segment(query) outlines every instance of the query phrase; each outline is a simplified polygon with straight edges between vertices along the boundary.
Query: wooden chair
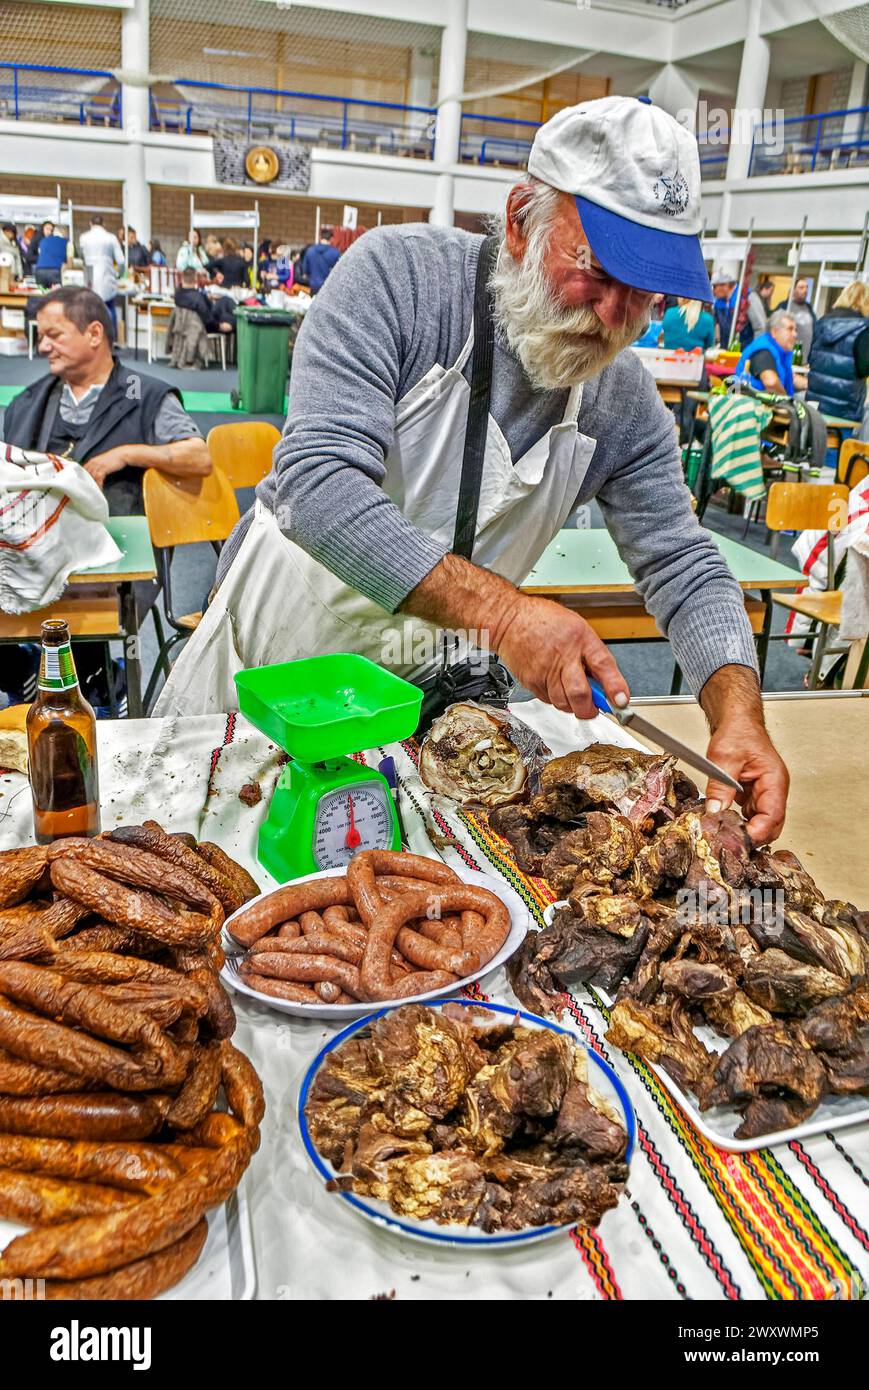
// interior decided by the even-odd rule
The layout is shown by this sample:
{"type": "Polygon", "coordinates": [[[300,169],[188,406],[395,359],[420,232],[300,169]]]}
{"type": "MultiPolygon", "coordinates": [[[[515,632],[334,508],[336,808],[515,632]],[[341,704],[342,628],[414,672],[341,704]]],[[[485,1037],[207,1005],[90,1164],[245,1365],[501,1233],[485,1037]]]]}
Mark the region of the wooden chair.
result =
{"type": "Polygon", "coordinates": [[[837,468],[837,481],[852,489],[864,480],[869,474],[869,443],[852,438],[843,442],[839,456],[837,468]]]}
{"type": "Polygon", "coordinates": [[[833,538],[847,523],[849,488],[840,483],[831,484],[786,483],[777,482],[770,487],[767,500],[766,525],[773,532],[812,530],[826,531],[828,535],[827,554],[827,588],[823,591],[806,590],[800,593],[774,592],[771,596],[773,602],[809,618],[818,629],[809,677],[809,689],[817,688],[823,658],[826,654],[848,650],[848,646],[828,644],[827,638],[830,626],[838,626],[841,615],[841,592],[837,590],[833,538]]]}
{"type": "Polygon", "coordinates": [[[255,487],[271,471],[273,450],[280,437],[280,431],[268,422],[234,422],[216,426],[211,429],[207,437],[207,445],[214,465],[222,471],[234,489],[255,487]]]}
{"type": "Polygon", "coordinates": [[[147,714],[154,696],[161,667],[167,679],[170,671],[169,652],[179,643],[185,640],[201,621],[202,611],[181,615],[175,614],[171,591],[171,568],[175,547],[204,541],[211,544],[217,554],[239,519],[239,509],[232,486],[221,470],[215,467],[207,477],[175,478],[154,469],[146,470],[143,481],[144,505],[154,552],[158,579],[162,592],[165,617],[174,632],[166,639],[157,603],[152,609],[159,648],[154,668],[145,693],[143,705],[147,714]]]}

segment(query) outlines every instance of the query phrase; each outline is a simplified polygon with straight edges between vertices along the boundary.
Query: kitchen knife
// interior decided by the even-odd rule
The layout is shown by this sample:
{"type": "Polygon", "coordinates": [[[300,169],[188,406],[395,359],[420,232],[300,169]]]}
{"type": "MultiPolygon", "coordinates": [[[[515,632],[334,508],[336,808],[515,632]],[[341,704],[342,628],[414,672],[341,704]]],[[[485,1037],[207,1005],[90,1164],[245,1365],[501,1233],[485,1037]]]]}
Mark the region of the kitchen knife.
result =
{"type": "Polygon", "coordinates": [[[624,727],[647,738],[653,743],[669,752],[703,774],[737,791],[743,791],[741,784],[717,765],[671,735],[657,728],[628,705],[623,709],[613,708],[601,686],[593,678],[588,679],[595,707],[603,713],[610,714],[624,727]]]}

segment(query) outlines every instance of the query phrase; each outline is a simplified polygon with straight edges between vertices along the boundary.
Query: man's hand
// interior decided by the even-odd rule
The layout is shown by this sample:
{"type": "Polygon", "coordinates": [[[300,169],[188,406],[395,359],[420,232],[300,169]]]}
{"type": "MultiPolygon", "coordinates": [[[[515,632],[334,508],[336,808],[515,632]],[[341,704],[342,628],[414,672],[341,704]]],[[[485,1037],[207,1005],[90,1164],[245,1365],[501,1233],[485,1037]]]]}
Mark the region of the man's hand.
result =
{"type": "Polygon", "coordinates": [[[123,469],[127,464],[125,450],[121,447],[117,447],[104,453],[91,457],[83,466],[98,485],[103,488],[106,477],[123,469]]]}
{"type": "Polygon", "coordinates": [[[537,697],[583,720],[596,715],[585,671],[599,680],[612,704],[622,706],[630,700],[628,686],[609,651],[583,619],[560,604],[542,598],[525,595],[501,577],[458,556],[447,554],[409,595],[400,610],[450,629],[472,631],[504,660],[513,676],[537,697]]]}
{"type": "Polygon", "coordinates": [[[520,596],[502,629],[493,635],[495,648],[515,678],[538,698],[581,719],[593,718],[597,713],[588,684],[588,672],[603,686],[611,705],[626,705],[630,698],[628,686],[609,650],[586,621],[560,604],[538,597],[520,596]]]}
{"type": "Polygon", "coordinates": [[[759,684],[756,675],[746,666],[726,666],[713,673],[701,691],[700,702],[713,730],[706,755],[740,782],[745,790],[740,795],[710,778],[707,788],[707,807],[712,812],[729,807],[735,796],[741,805],[750,836],[757,844],[768,843],[780,835],[784,822],[789,781],[787,768],[773,746],[765,727],[759,684]]]}

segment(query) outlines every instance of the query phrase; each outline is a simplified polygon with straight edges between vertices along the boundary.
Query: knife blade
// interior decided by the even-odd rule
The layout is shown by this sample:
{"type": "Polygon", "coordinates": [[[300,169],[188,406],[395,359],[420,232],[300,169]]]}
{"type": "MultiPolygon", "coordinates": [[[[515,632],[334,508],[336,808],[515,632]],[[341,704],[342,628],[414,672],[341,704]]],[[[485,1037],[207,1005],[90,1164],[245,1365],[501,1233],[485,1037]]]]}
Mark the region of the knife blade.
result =
{"type": "Polygon", "coordinates": [[[629,706],[619,709],[611,706],[601,686],[593,679],[589,678],[589,683],[596,708],[603,713],[611,714],[621,725],[642,736],[686,763],[693,768],[738,792],[743,790],[742,785],[722,768],[689,746],[657,727],[629,706]]]}

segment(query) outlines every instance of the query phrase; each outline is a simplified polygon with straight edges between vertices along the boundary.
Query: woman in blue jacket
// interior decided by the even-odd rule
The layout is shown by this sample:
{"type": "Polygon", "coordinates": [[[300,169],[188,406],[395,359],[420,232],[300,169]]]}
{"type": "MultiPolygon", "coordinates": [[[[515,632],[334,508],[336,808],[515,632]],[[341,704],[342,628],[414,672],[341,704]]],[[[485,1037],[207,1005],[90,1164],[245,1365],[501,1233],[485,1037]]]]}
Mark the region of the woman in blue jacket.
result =
{"type": "Polygon", "coordinates": [[[869,374],[869,285],[855,280],[841,292],[831,310],[818,320],[815,326],[809,360],[808,400],[817,401],[823,414],[858,420],[862,417],[866,395],[866,378],[869,374]]]}

